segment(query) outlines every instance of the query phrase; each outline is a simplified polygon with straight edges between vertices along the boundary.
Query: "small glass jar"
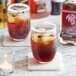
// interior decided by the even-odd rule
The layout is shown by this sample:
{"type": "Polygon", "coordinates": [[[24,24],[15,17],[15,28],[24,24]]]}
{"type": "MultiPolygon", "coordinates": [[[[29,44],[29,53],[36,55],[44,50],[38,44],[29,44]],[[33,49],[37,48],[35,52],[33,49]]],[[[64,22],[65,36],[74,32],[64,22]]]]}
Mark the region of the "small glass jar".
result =
{"type": "Polygon", "coordinates": [[[4,47],[0,47],[0,76],[5,76],[13,72],[14,70],[14,58],[15,52],[9,48],[4,47]]]}
{"type": "Polygon", "coordinates": [[[45,17],[49,15],[50,15],[51,11],[51,4],[50,0],[30,0],[30,6],[31,18],[34,19],[45,17]]]}
{"type": "Polygon", "coordinates": [[[72,44],[76,45],[76,0],[68,0],[64,2],[62,6],[62,14],[61,21],[62,19],[61,25],[61,27],[60,32],[61,30],[60,37],[60,42],[64,44],[72,44]]]}

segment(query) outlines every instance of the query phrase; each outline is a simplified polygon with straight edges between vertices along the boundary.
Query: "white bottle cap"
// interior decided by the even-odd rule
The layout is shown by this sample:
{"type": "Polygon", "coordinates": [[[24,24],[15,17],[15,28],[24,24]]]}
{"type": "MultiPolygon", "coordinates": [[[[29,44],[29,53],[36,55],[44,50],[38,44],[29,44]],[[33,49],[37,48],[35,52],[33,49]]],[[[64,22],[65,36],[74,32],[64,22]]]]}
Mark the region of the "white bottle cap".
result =
{"type": "Polygon", "coordinates": [[[68,0],[69,3],[75,4],[76,2],[76,0],[68,0]]]}
{"type": "Polygon", "coordinates": [[[53,0],[51,1],[61,3],[65,1],[66,0],[53,0]]]}

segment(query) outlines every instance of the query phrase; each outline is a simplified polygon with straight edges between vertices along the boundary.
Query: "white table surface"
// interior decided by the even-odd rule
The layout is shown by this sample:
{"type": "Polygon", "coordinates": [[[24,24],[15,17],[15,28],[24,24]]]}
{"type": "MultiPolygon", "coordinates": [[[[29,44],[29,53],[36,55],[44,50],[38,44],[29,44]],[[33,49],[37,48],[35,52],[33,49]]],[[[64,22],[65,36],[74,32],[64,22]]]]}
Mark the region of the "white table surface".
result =
{"type": "MultiPolygon", "coordinates": [[[[58,40],[58,42],[57,47],[58,45],[58,49],[62,54],[64,66],[65,69],[62,71],[28,71],[27,68],[27,64],[28,66],[27,61],[27,53],[30,52],[31,52],[31,50],[30,46],[26,47],[6,47],[8,48],[12,48],[12,50],[14,50],[16,52],[15,57],[15,61],[17,61],[15,65],[16,65],[15,68],[16,66],[14,73],[13,73],[7,76],[76,76],[76,46],[64,45],[60,44],[58,40]]],[[[57,26],[59,31],[59,29],[60,23],[60,16],[49,16],[49,17],[41,19],[36,20],[32,20],[32,25],[31,25],[32,27],[33,23],[40,21],[47,21],[55,23],[57,26]]],[[[2,45],[3,39],[3,35],[7,34],[8,33],[7,29],[0,29],[0,47],[4,46],[2,45]]],[[[29,35],[28,38],[29,40],[29,35]]],[[[58,34],[59,32],[58,30],[58,34]]]]}

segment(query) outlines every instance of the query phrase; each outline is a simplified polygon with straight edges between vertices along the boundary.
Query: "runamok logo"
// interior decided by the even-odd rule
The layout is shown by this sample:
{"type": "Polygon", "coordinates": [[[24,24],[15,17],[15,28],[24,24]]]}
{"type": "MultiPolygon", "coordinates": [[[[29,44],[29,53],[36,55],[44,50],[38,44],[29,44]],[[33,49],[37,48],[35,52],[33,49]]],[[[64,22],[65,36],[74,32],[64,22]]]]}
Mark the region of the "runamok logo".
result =
{"type": "Polygon", "coordinates": [[[76,25],[76,15],[72,14],[70,14],[66,16],[66,19],[69,20],[67,21],[71,23],[71,25],[76,25]]]}

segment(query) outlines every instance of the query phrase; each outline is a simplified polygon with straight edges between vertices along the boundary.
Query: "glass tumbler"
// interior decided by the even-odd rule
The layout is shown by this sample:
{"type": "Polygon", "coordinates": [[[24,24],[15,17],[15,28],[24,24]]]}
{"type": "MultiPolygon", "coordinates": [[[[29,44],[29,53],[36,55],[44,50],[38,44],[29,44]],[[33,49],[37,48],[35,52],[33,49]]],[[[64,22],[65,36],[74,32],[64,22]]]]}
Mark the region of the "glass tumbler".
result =
{"type": "Polygon", "coordinates": [[[56,28],[55,24],[47,22],[39,22],[41,23],[37,23],[32,27],[31,36],[31,45],[33,56],[35,60],[41,63],[42,62],[47,62],[52,61],[56,53],[56,28]]]}
{"type": "Polygon", "coordinates": [[[27,36],[29,32],[30,28],[30,9],[28,5],[19,3],[15,3],[17,4],[12,4],[9,6],[8,7],[8,28],[9,34],[12,40],[19,41],[20,41],[24,40],[27,36]]]}
{"type": "Polygon", "coordinates": [[[1,48],[0,46],[0,76],[3,75],[1,76],[7,75],[13,72],[14,70],[14,56],[15,52],[13,50],[3,47],[1,48]]]}

